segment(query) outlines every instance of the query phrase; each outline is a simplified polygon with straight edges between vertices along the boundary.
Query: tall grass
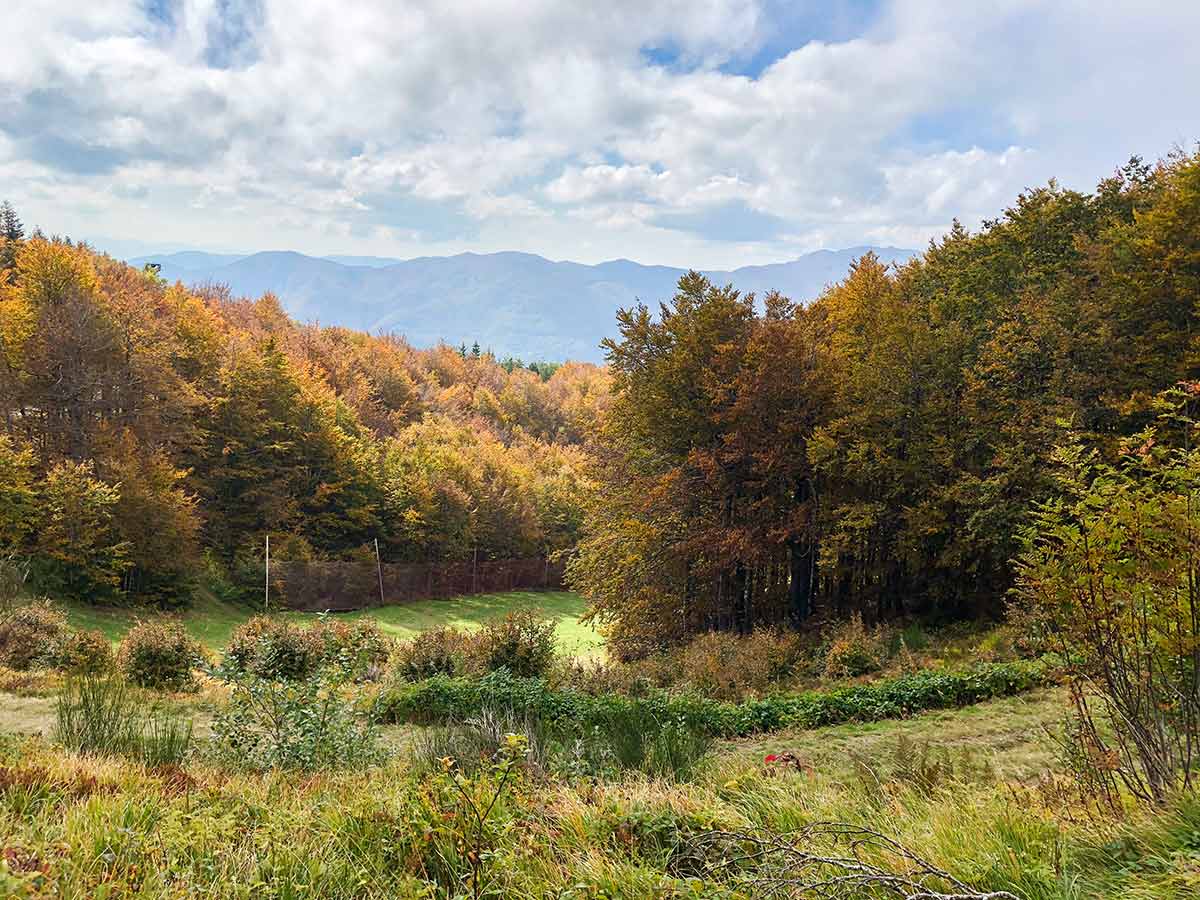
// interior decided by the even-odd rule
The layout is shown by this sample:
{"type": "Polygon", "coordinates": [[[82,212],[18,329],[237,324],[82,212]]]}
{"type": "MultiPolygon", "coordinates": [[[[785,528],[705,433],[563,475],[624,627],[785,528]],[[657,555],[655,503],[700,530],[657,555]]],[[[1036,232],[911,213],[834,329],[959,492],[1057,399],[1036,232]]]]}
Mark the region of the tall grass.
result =
{"type": "Polygon", "coordinates": [[[135,705],[124,683],[116,678],[85,678],[68,681],[56,704],[56,738],[61,745],[72,752],[111,755],[125,754],[136,745],[140,732],[140,723],[135,705]]]}
{"type": "Polygon", "coordinates": [[[640,706],[615,708],[603,721],[588,728],[566,721],[550,722],[527,711],[518,714],[508,707],[488,707],[463,720],[418,729],[411,745],[414,767],[421,772],[440,771],[442,758],[451,757],[465,774],[471,774],[487,766],[504,744],[509,733],[524,736],[528,749],[527,763],[536,770],[545,773],[618,775],[629,770],[671,780],[686,780],[694,776],[714,746],[713,738],[681,719],[661,719],[640,706]]]}
{"type": "Polygon", "coordinates": [[[151,766],[178,764],[186,757],[191,745],[193,727],[191,721],[168,715],[146,716],[123,681],[117,678],[89,676],[67,682],[57,701],[55,738],[65,748],[75,753],[131,757],[151,766]]]}

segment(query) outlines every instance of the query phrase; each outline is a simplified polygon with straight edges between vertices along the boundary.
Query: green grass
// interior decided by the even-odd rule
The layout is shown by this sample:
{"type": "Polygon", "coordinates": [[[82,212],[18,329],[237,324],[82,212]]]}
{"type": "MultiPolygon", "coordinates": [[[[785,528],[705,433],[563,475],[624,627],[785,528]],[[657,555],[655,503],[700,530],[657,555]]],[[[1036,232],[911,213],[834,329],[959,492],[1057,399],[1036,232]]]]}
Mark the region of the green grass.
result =
{"type": "MultiPolygon", "coordinates": [[[[686,884],[673,874],[680,841],[713,827],[784,832],[824,820],[871,825],[982,890],[1007,890],[1026,900],[1161,900],[1195,895],[1200,882],[1200,806],[1192,800],[1111,820],[1074,816],[1029,780],[1025,785],[966,774],[923,788],[887,776],[879,783],[841,776],[835,759],[850,749],[884,752],[901,735],[975,745],[982,751],[1005,756],[1062,708],[1062,696],[1048,691],[1019,704],[1011,699],[874,726],[840,726],[787,735],[780,747],[817,756],[812,773],[763,768],[759,745],[739,741],[687,784],[635,775],[577,781],[520,774],[489,820],[484,855],[488,897],[755,897],[752,871],[739,894],[726,894],[712,873],[686,884]]],[[[16,869],[0,864],[0,896],[244,898],[248,896],[377,898],[469,895],[466,817],[449,779],[412,766],[411,750],[396,745],[397,757],[367,771],[259,775],[223,768],[202,754],[184,763],[187,771],[153,769],[121,757],[71,754],[42,740],[0,735],[0,829],[16,869]]],[[[896,855],[885,849],[867,857],[894,869],[896,855]]],[[[1027,758],[1025,766],[1054,769],[1052,760],[1027,758]]]]}
{"type": "MultiPolygon", "coordinates": [[[[568,592],[512,592],[469,596],[442,600],[428,600],[343,614],[347,618],[374,617],[385,632],[399,639],[409,638],[429,628],[448,626],[472,629],[513,609],[538,608],[556,623],[560,652],[578,656],[595,656],[603,653],[603,639],[597,631],[579,621],[587,605],[581,596],[568,592]]],[[[227,646],[232,630],[256,613],[250,607],[223,602],[211,597],[200,597],[179,616],[189,633],[210,649],[218,651],[227,646]]],[[[140,617],[154,616],[155,612],[125,608],[105,608],[73,603],[66,606],[73,627],[98,630],[116,643],[140,617]]],[[[315,614],[289,612],[279,614],[296,621],[314,619],[315,614]]]]}
{"type": "Polygon", "coordinates": [[[901,736],[916,745],[924,743],[955,753],[967,752],[988,761],[1001,778],[1024,781],[1036,777],[1054,764],[1056,747],[1047,730],[1061,721],[1068,707],[1063,688],[1044,688],[1020,695],[994,700],[959,709],[931,711],[906,719],[847,724],[808,730],[794,729],[721,745],[724,757],[748,763],[760,761],[768,754],[792,753],[815,769],[834,777],[844,777],[853,771],[853,757],[879,759],[893,752],[901,736]]]}

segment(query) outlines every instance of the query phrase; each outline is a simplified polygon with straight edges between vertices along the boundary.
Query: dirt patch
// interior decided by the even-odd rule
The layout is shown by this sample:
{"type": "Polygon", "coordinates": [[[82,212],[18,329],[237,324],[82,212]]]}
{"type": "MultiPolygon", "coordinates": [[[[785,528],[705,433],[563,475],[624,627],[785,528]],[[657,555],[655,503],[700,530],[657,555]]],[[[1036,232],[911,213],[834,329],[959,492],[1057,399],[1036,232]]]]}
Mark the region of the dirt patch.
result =
{"type": "Polygon", "coordinates": [[[55,702],[54,698],[38,697],[26,697],[8,693],[0,693],[0,732],[24,735],[49,735],[52,731],[55,721],[55,702]]]}

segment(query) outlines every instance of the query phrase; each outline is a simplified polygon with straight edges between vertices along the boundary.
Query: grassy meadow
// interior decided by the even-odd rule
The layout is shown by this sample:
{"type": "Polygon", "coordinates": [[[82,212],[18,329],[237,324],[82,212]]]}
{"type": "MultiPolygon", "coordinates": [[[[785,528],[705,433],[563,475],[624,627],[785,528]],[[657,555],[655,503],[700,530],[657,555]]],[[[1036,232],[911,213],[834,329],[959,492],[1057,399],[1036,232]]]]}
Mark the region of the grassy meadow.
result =
{"type": "MultiPolygon", "coordinates": [[[[314,617],[281,615],[253,649],[274,665],[305,635],[382,635],[390,660],[371,674],[346,668],[345,652],[298,674],[260,677],[238,644],[250,611],[207,601],[180,618],[187,633],[244,668],[199,669],[184,689],[138,687],[126,653],[116,658],[122,676],[0,668],[0,896],[19,898],[595,898],[881,897],[908,896],[1061,900],[1188,897],[1200,887],[1200,806],[1184,799],[1163,809],[1101,809],[1074,785],[1056,738],[1069,698],[1044,667],[1017,658],[1009,631],[838,632],[843,642],[869,638],[847,658],[875,653],[869,673],[832,671],[830,644],[795,646],[787,674],[754,686],[755,656],[779,652],[782,640],[725,638],[659,661],[616,663],[595,655],[596,636],[578,622],[582,603],[572,594],[522,594],[443,601],[376,611],[375,629],[362,616],[342,617],[332,633],[314,617]],[[845,858],[863,870],[909,879],[899,894],[852,878],[822,895],[798,886],[850,875],[850,870],[798,861],[797,852],[845,858]],[[460,658],[432,675],[412,669],[452,654],[492,654],[505,653],[500,671],[460,658]],[[497,615],[536,607],[550,619],[499,619],[497,615]],[[753,723],[745,737],[728,737],[725,717],[753,723]],[[760,859],[744,856],[746,841],[775,842],[760,859]],[[519,673],[540,646],[540,672],[519,673]],[[804,726],[814,716],[837,724],[804,726]]],[[[70,623],[127,642],[136,618],[132,611],[69,608],[70,623]]]]}
{"type": "MultiPolygon", "coordinates": [[[[365,618],[375,619],[383,632],[397,639],[408,639],[428,629],[447,626],[471,630],[514,609],[535,609],[554,622],[560,652],[586,657],[603,653],[603,638],[595,629],[581,622],[586,603],[579,595],[564,591],[520,591],[496,594],[482,594],[442,600],[427,600],[335,615],[347,621],[365,618]]],[[[256,614],[244,605],[224,602],[202,593],[178,618],[188,632],[210,650],[219,652],[228,642],[233,630],[256,614]]],[[[134,609],[119,607],[101,607],[80,603],[67,603],[66,607],[71,624],[77,628],[98,630],[114,643],[118,642],[145,613],[134,609]]],[[[276,612],[277,617],[300,623],[316,618],[316,613],[276,612]]]]}

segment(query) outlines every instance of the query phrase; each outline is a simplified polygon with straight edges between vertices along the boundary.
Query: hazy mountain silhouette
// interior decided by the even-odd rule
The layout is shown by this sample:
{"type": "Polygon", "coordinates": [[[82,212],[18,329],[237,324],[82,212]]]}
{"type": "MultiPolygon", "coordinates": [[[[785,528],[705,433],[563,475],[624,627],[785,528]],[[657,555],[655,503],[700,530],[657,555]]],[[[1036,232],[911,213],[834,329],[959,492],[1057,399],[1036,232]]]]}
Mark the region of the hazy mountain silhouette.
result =
{"type": "MultiPolygon", "coordinates": [[[[622,259],[594,265],[552,261],[530,253],[508,252],[395,260],[377,257],[347,256],[313,257],[289,251],[261,252],[246,256],[186,252],[131,258],[131,264],[160,263],[162,277],[187,284],[226,283],[236,295],[256,297],[270,290],[279,296],[290,314],[300,319],[378,332],[397,332],[419,347],[444,340],[452,344],[476,342],[502,356],[510,354],[527,359],[602,361],[599,340],[615,334],[615,310],[641,300],[653,306],[671,296],[683,269],[645,265],[622,259]]],[[[844,278],[851,262],[871,249],[885,261],[904,261],[916,251],[894,248],[857,247],[843,250],[814,252],[789,262],[705,273],[715,281],[761,295],[772,288],[798,301],[815,298],[828,285],[844,278]]]]}

